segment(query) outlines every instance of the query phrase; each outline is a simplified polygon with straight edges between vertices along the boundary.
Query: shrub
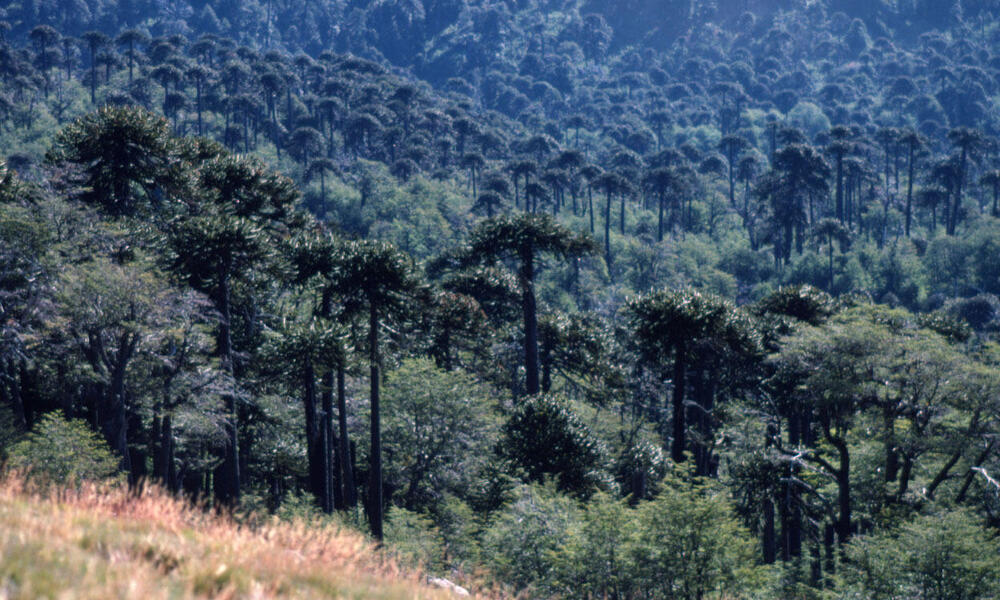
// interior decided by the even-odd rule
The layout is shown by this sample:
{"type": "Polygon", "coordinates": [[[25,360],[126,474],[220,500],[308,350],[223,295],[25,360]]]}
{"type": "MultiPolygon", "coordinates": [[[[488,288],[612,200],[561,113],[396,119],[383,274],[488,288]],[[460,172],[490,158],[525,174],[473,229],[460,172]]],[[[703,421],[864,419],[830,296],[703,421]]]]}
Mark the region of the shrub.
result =
{"type": "Polygon", "coordinates": [[[32,477],[43,482],[71,485],[77,485],[84,481],[109,481],[117,478],[119,460],[113,456],[105,441],[93,432],[83,420],[67,420],[53,412],[41,417],[24,439],[9,448],[9,465],[13,468],[29,472],[32,477]]]}

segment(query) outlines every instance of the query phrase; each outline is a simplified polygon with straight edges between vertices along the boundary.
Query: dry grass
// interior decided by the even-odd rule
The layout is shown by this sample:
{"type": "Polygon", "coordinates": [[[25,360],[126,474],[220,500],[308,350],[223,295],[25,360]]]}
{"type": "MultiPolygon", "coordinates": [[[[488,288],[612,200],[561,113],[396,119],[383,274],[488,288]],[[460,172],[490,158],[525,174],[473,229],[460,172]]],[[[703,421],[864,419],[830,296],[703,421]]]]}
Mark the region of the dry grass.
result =
{"type": "Polygon", "coordinates": [[[371,543],[358,534],[331,526],[274,522],[253,529],[235,524],[231,519],[197,510],[153,487],[137,493],[89,487],[74,491],[49,492],[27,489],[22,479],[7,476],[0,484],[0,599],[138,598],[142,600],[196,598],[299,598],[450,599],[450,593],[422,586],[419,574],[405,571],[375,551],[371,543]]]}

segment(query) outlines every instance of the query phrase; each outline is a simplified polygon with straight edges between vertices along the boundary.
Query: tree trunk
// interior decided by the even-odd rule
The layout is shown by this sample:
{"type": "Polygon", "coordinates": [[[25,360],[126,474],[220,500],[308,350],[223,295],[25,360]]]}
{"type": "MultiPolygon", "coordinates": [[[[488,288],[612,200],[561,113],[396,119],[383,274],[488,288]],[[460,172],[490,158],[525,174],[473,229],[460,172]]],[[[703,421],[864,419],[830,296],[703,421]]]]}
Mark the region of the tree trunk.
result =
{"type": "Polygon", "coordinates": [[[626,199],[624,193],[620,195],[620,234],[624,236],[625,232],[625,209],[626,199]]]}
{"type": "Polygon", "coordinates": [[[321,508],[326,512],[329,499],[327,492],[324,466],[321,429],[317,417],[317,392],[314,368],[309,360],[302,370],[303,400],[303,406],[305,415],[306,445],[310,490],[321,508]]]}
{"type": "Polygon", "coordinates": [[[520,282],[522,289],[522,303],[524,326],[524,348],[526,379],[526,394],[531,395],[538,394],[540,390],[539,371],[538,338],[537,309],[533,285],[534,272],[533,257],[533,250],[529,247],[523,247],[520,252],[520,282]]]}
{"type": "Polygon", "coordinates": [[[762,537],[762,546],[763,560],[764,564],[773,564],[776,560],[775,508],[774,503],[769,496],[763,500],[762,511],[764,519],[762,537]]]}
{"type": "Polygon", "coordinates": [[[378,347],[378,308],[373,301],[370,305],[369,319],[370,404],[371,415],[370,430],[371,437],[369,495],[369,518],[372,534],[380,544],[383,538],[383,513],[380,414],[380,399],[379,395],[380,375],[378,347]]]}
{"type": "Polygon", "coordinates": [[[836,193],[835,206],[836,216],[839,222],[843,224],[845,219],[844,211],[843,168],[843,155],[838,152],[836,163],[836,193]]]}
{"type": "Polygon", "coordinates": [[[588,185],[588,197],[589,219],[589,226],[590,234],[593,235],[595,231],[595,222],[593,201],[592,194],[592,188],[588,185]]]}
{"type": "Polygon", "coordinates": [[[907,195],[905,210],[905,233],[906,237],[910,237],[912,217],[912,208],[913,188],[915,151],[915,147],[911,144],[909,148],[908,165],[908,172],[907,195]]]}
{"type": "Polygon", "coordinates": [[[661,192],[658,196],[658,232],[657,241],[662,243],[664,232],[664,196],[661,192]]]}
{"type": "Polygon", "coordinates": [[[357,505],[357,492],[355,487],[352,454],[348,435],[344,365],[342,363],[338,365],[336,374],[339,436],[339,455],[345,507],[350,509],[357,505]]]}
{"type": "Polygon", "coordinates": [[[835,474],[838,490],[838,506],[839,516],[835,525],[838,543],[842,545],[849,541],[852,533],[852,517],[849,450],[846,441],[838,438],[834,438],[829,440],[837,450],[839,457],[839,466],[835,474]]]}
{"type": "Polygon", "coordinates": [[[674,461],[679,463],[687,460],[684,451],[686,446],[685,441],[686,426],[685,419],[685,397],[686,359],[685,354],[686,350],[684,342],[679,342],[675,345],[674,352],[673,385],[672,403],[673,423],[673,437],[671,447],[671,454],[674,461]]]}
{"type": "Polygon", "coordinates": [[[606,197],[604,226],[605,250],[605,258],[610,275],[612,263],[612,259],[610,247],[610,227],[611,211],[612,193],[608,190],[606,197]]]}
{"type": "MultiPolygon", "coordinates": [[[[227,443],[224,449],[223,462],[215,469],[213,490],[215,498],[220,504],[232,506],[239,502],[240,490],[239,443],[238,432],[238,416],[235,394],[227,393],[224,398],[227,421],[224,426],[227,433],[227,443]]],[[[232,376],[234,372],[231,330],[231,309],[228,264],[220,268],[217,304],[221,317],[218,342],[223,371],[232,376]]]]}

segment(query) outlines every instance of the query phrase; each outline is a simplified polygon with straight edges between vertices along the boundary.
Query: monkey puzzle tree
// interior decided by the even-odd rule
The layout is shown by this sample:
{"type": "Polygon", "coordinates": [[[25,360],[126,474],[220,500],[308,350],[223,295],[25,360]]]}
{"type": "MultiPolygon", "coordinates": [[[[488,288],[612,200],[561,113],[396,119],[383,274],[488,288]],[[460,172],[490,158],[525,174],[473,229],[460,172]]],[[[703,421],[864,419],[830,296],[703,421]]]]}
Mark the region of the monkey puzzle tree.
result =
{"type": "Polygon", "coordinates": [[[610,273],[612,265],[612,257],[610,245],[611,211],[611,207],[614,195],[618,194],[623,195],[629,191],[630,187],[627,181],[621,176],[616,173],[610,172],[605,172],[596,179],[594,183],[595,187],[604,191],[606,196],[606,200],[604,214],[604,234],[605,260],[610,273]]]}
{"type": "Polygon", "coordinates": [[[850,232],[839,220],[832,218],[824,218],[817,223],[813,229],[813,235],[827,242],[828,264],[828,286],[827,291],[832,293],[834,282],[834,262],[833,258],[834,250],[834,241],[838,241],[843,248],[849,241],[850,232]]]}
{"type": "MultiPolygon", "coordinates": [[[[322,499],[324,508],[329,501],[341,503],[337,508],[348,509],[356,506],[357,498],[348,432],[345,380],[346,376],[346,348],[342,348],[338,354],[341,359],[323,374],[323,386],[322,401],[323,421],[321,433],[325,455],[335,454],[338,464],[333,467],[340,477],[330,477],[329,469],[323,474],[327,481],[323,489],[328,489],[335,479],[339,479],[342,490],[333,489],[331,494],[322,499]],[[333,419],[334,387],[336,387],[336,397],[338,416],[338,433],[337,448],[333,447],[334,434],[333,419]]],[[[345,316],[336,313],[334,304],[338,291],[334,286],[333,278],[337,264],[339,241],[328,234],[310,234],[306,233],[291,240],[290,259],[295,272],[295,281],[304,285],[314,278],[318,278],[319,304],[316,312],[327,321],[345,316]]]]}
{"type": "Polygon", "coordinates": [[[689,366],[696,360],[699,345],[710,343],[735,349],[750,344],[751,328],[732,304],[720,297],[691,290],[657,292],[631,300],[627,306],[627,313],[640,353],[645,361],[660,369],[668,360],[672,362],[672,392],[673,435],[670,454],[676,462],[684,462],[687,443],[687,374],[689,366]]]}
{"type": "Polygon", "coordinates": [[[151,203],[157,202],[157,189],[169,184],[167,167],[173,147],[167,121],[143,109],[134,107],[102,107],[96,112],[83,116],[57,134],[55,147],[49,152],[48,159],[54,162],[67,162],[79,165],[83,169],[85,186],[82,196],[85,201],[99,205],[104,211],[113,216],[133,216],[138,210],[140,197],[151,203]]]}
{"type": "Polygon", "coordinates": [[[536,262],[542,253],[554,254],[563,259],[580,256],[594,252],[596,247],[592,239],[586,235],[575,233],[557,223],[550,215],[521,213],[515,216],[501,216],[482,221],[470,232],[468,254],[471,260],[489,263],[510,259],[517,263],[518,281],[520,287],[524,327],[524,351],[527,394],[532,395],[540,392],[537,307],[534,287],[536,262]]]}
{"type": "Polygon", "coordinates": [[[291,380],[293,386],[299,386],[302,394],[310,491],[316,498],[324,512],[330,513],[333,509],[336,473],[331,467],[330,461],[333,447],[330,415],[332,408],[326,400],[326,391],[321,406],[316,374],[329,372],[345,361],[345,349],[343,341],[343,334],[334,324],[313,318],[303,322],[294,322],[273,335],[264,352],[266,363],[265,370],[275,371],[291,380]]]}
{"type": "Polygon", "coordinates": [[[420,285],[410,258],[390,244],[383,242],[364,240],[345,242],[336,250],[335,265],[330,275],[331,285],[341,293],[345,314],[360,314],[366,311],[368,319],[368,344],[370,375],[371,434],[368,511],[372,534],[381,541],[383,534],[383,513],[381,447],[380,399],[381,357],[379,347],[379,329],[386,319],[406,313],[410,309],[411,298],[420,285]]]}
{"type": "Polygon", "coordinates": [[[907,150],[907,168],[908,172],[906,205],[905,208],[905,235],[909,238],[911,229],[912,217],[913,192],[914,186],[915,168],[917,160],[926,150],[927,142],[926,138],[910,128],[906,128],[901,131],[900,142],[907,150]]]}
{"type": "Polygon", "coordinates": [[[719,144],[719,148],[726,157],[728,170],[729,198],[731,207],[736,208],[735,193],[735,188],[737,160],[740,155],[751,146],[744,136],[730,134],[723,137],[719,144]]]}
{"type": "Polygon", "coordinates": [[[968,171],[968,161],[978,159],[986,143],[985,137],[981,131],[966,127],[959,127],[949,131],[947,135],[949,140],[959,149],[958,166],[958,175],[952,203],[948,214],[947,225],[947,235],[954,235],[960,215],[964,186],[968,171]]]}
{"type": "Polygon", "coordinates": [[[99,51],[109,45],[111,40],[105,33],[98,31],[87,31],[80,37],[88,46],[90,57],[90,78],[89,82],[91,102],[96,106],[97,66],[98,62],[97,57],[99,51]]]}
{"type": "MultiPolygon", "coordinates": [[[[235,279],[250,271],[269,255],[264,228],[250,219],[229,214],[222,210],[214,210],[195,216],[179,218],[172,223],[168,232],[169,245],[172,252],[171,269],[187,280],[188,284],[209,296],[220,316],[216,339],[216,353],[220,360],[222,369],[229,377],[234,377],[234,351],[232,339],[232,287],[235,279]]],[[[229,421],[226,425],[227,442],[222,463],[216,472],[214,493],[217,500],[225,504],[235,504],[240,498],[240,479],[237,392],[225,395],[225,407],[229,421]]]]}
{"type": "Polygon", "coordinates": [[[151,41],[149,35],[138,29],[133,28],[123,31],[115,40],[117,44],[127,46],[126,55],[128,59],[129,77],[129,85],[132,85],[134,77],[134,65],[139,55],[136,50],[136,46],[140,44],[147,44],[151,41]]]}

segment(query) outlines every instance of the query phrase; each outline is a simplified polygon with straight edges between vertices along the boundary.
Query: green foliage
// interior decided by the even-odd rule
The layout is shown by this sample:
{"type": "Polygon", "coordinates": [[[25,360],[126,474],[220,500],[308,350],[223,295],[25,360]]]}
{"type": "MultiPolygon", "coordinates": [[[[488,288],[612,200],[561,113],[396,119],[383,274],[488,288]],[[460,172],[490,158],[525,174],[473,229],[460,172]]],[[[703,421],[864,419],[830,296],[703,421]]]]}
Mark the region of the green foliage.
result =
{"type": "Polygon", "coordinates": [[[558,483],[559,489],[583,496],[589,495],[596,487],[605,485],[606,475],[603,468],[607,460],[605,448],[575,413],[566,400],[552,394],[542,394],[521,399],[503,428],[497,451],[517,468],[523,470],[530,481],[543,482],[547,476],[554,477],[558,483]]]}
{"type": "Polygon", "coordinates": [[[570,538],[556,555],[559,581],[565,594],[597,598],[601,597],[624,598],[645,590],[637,579],[633,553],[640,525],[635,517],[635,513],[622,502],[604,493],[597,493],[591,498],[580,519],[570,531],[570,538]]]}
{"type": "Polygon", "coordinates": [[[87,481],[113,481],[119,477],[118,461],[111,453],[103,439],[91,431],[84,421],[76,420],[67,420],[56,413],[46,413],[31,429],[23,440],[16,443],[7,449],[9,467],[26,471],[33,477],[45,483],[71,486],[87,481]]]}
{"type": "Polygon", "coordinates": [[[857,539],[848,548],[849,563],[846,575],[850,591],[846,597],[863,597],[878,600],[909,598],[924,600],[969,600],[994,597],[1000,590],[1000,566],[997,561],[1000,548],[996,538],[983,530],[977,517],[965,510],[954,510],[933,514],[919,515],[896,530],[883,531],[857,539]]]}
{"type": "Polygon", "coordinates": [[[718,490],[699,486],[692,489],[675,481],[654,499],[633,508],[603,493],[596,493],[586,505],[578,507],[549,487],[532,486],[521,489],[519,498],[498,515],[483,537],[483,550],[494,572],[516,590],[577,596],[624,598],[638,596],[654,599],[680,598],[693,599],[722,594],[739,599],[753,596],[770,586],[770,572],[754,565],[752,543],[747,532],[737,524],[731,505],[718,490]]]}
{"type": "Polygon", "coordinates": [[[557,493],[552,486],[529,485],[520,489],[515,500],[495,517],[490,527],[484,532],[482,544],[488,565],[499,579],[516,590],[533,590],[539,593],[545,593],[557,585],[556,556],[570,538],[570,533],[580,522],[580,512],[574,501],[557,493]]]}
{"type": "Polygon", "coordinates": [[[496,442],[498,423],[490,390],[463,371],[445,371],[437,368],[431,359],[405,359],[397,369],[387,374],[383,406],[385,413],[383,421],[386,483],[398,491],[400,502],[412,510],[440,501],[446,493],[462,493],[471,488],[472,480],[483,467],[483,462],[496,442]]]}
{"type": "Polygon", "coordinates": [[[696,489],[667,489],[656,498],[641,505],[637,510],[636,540],[631,552],[635,565],[637,586],[655,598],[681,598],[693,600],[712,594],[726,593],[741,597],[762,588],[768,583],[766,571],[753,565],[753,545],[747,533],[736,521],[731,505],[722,493],[709,487],[696,489]]]}
{"type": "Polygon", "coordinates": [[[439,531],[428,517],[401,507],[393,506],[387,513],[384,539],[391,553],[400,558],[407,563],[420,566],[431,571],[441,571],[444,565],[445,547],[439,531]]]}
{"type": "Polygon", "coordinates": [[[78,165],[85,174],[85,188],[83,198],[102,207],[110,216],[132,215],[144,207],[140,202],[150,203],[157,202],[153,187],[164,185],[171,149],[168,121],[143,109],[131,107],[103,107],[96,112],[84,116],[60,132],[56,141],[57,145],[49,159],[55,162],[66,161],[78,165]]]}

